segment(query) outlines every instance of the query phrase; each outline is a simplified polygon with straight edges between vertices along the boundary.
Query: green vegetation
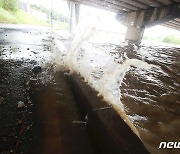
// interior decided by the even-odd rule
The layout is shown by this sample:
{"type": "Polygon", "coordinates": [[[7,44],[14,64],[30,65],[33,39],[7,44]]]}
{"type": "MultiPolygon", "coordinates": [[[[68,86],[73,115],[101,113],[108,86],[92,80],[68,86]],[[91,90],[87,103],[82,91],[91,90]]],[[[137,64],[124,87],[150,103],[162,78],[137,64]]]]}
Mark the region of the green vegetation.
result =
{"type": "MultiPolygon", "coordinates": [[[[69,28],[69,17],[64,15],[65,14],[58,13],[54,11],[52,11],[53,27],[53,29],[55,29],[68,30],[69,28]]],[[[41,6],[38,6],[34,4],[31,4],[31,8],[35,10],[39,11],[46,14],[46,15],[49,19],[47,20],[50,21],[51,16],[51,12],[47,9],[41,6]]]]}
{"type": "MultiPolygon", "coordinates": [[[[52,11],[52,16],[53,20],[64,22],[67,22],[68,24],[69,20],[68,16],[63,15],[63,14],[55,12],[56,11],[52,11]]],[[[44,13],[48,16],[49,16],[50,19],[50,16],[51,12],[45,8],[41,6],[38,6],[34,4],[32,4],[31,7],[32,8],[35,10],[40,11],[44,13]]]]}
{"type": "Polygon", "coordinates": [[[146,35],[145,36],[144,34],[143,39],[148,40],[159,42],[161,42],[173,44],[180,45],[180,37],[173,35],[168,35],[164,37],[154,37],[146,35]]]}
{"type": "Polygon", "coordinates": [[[163,38],[159,37],[155,37],[147,35],[145,35],[144,34],[143,39],[148,40],[157,41],[158,42],[162,42],[163,38]]]}
{"type": "Polygon", "coordinates": [[[0,7],[1,7],[6,10],[14,12],[17,11],[18,7],[17,9],[17,1],[15,0],[0,0],[0,7]]]}
{"type": "Polygon", "coordinates": [[[44,21],[42,21],[23,11],[19,9],[18,9],[17,5],[17,1],[15,0],[0,0],[0,23],[4,23],[19,24],[27,24],[40,25],[49,26],[47,25],[49,24],[44,21]]]}
{"type": "Polygon", "coordinates": [[[44,21],[42,21],[25,12],[21,10],[16,10],[15,12],[9,11],[6,10],[0,7],[0,23],[19,24],[26,24],[39,25],[48,26],[48,23],[44,21]]]}
{"type": "Polygon", "coordinates": [[[17,23],[17,19],[14,17],[13,13],[11,13],[8,11],[0,7],[0,22],[3,23],[17,23]]]}
{"type": "Polygon", "coordinates": [[[166,36],[163,40],[163,42],[168,43],[180,45],[180,37],[178,37],[173,35],[170,35],[166,36]]]}
{"type": "MultiPolygon", "coordinates": [[[[45,8],[41,6],[31,5],[31,8],[35,10],[39,11],[46,14],[48,18],[47,21],[41,20],[22,10],[18,8],[17,4],[17,0],[0,0],[0,23],[17,24],[26,24],[37,25],[46,26],[50,26],[50,11],[45,8]]],[[[62,14],[58,14],[58,13],[54,11],[52,12],[53,24],[53,28],[56,29],[67,30],[69,27],[69,18],[66,16],[62,14]]]]}
{"type": "Polygon", "coordinates": [[[40,25],[44,26],[48,26],[49,24],[47,22],[40,20],[37,18],[23,11],[19,10],[16,15],[17,15],[16,18],[18,19],[18,23],[25,24],[40,25]]]}
{"type": "Polygon", "coordinates": [[[57,21],[54,25],[53,23],[53,29],[60,30],[68,30],[69,28],[69,23],[63,22],[58,21],[58,23],[57,21]]]}

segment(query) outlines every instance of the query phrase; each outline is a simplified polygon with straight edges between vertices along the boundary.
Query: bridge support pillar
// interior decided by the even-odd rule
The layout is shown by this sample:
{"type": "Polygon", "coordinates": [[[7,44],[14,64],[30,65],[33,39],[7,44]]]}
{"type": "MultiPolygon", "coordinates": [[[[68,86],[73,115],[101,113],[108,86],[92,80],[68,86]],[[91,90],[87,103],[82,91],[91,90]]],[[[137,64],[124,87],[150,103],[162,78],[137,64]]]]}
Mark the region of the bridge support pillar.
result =
{"type": "Polygon", "coordinates": [[[71,2],[69,2],[70,16],[70,33],[73,33],[74,30],[79,21],[80,11],[80,4],[76,4],[71,2]]]}
{"type": "Polygon", "coordinates": [[[179,15],[180,9],[180,5],[178,4],[174,4],[176,5],[164,6],[166,7],[153,8],[146,10],[141,10],[128,13],[121,12],[117,17],[117,19],[121,21],[126,27],[127,25],[127,30],[125,38],[125,40],[132,42],[140,43],[145,29],[146,27],[150,27],[158,24],[162,24],[163,23],[180,17],[180,13],[179,15]]]}
{"type": "Polygon", "coordinates": [[[143,24],[144,22],[144,18],[145,14],[142,10],[142,12],[133,12],[128,15],[127,24],[126,23],[127,27],[127,31],[126,33],[125,40],[126,40],[130,42],[140,43],[142,39],[144,33],[145,27],[143,24]]]}
{"type": "Polygon", "coordinates": [[[133,42],[140,43],[142,39],[144,33],[145,27],[138,27],[132,26],[128,26],[127,28],[126,37],[125,35],[125,40],[130,41],[128,42],[133,42]]]}

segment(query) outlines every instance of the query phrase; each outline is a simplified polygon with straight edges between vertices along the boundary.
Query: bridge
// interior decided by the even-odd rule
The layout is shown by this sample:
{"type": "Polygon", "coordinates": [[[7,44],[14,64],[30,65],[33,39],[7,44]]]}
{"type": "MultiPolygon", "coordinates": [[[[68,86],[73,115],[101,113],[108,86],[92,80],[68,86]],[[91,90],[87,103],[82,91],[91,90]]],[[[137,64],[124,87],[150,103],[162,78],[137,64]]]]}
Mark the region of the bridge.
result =
{"type": "Polygon", "coordinates": [[[127,26],[127,30],[125,38],[125,40],[138,43],[141,42],[142,38],[145,28],[152,26],[161,24],[161,25],[178,30],[180,30],[180,0],[66,0],[69,1],[69,4],[71,12],[71,21],[72,19],[73,13],[74,11],[76,17],[75,19],[78,24],[79,16],[80,4],[87,5],[104,9],[112,11],[117,13],[117,18],[120,22],[126,26],[127,26]]]}

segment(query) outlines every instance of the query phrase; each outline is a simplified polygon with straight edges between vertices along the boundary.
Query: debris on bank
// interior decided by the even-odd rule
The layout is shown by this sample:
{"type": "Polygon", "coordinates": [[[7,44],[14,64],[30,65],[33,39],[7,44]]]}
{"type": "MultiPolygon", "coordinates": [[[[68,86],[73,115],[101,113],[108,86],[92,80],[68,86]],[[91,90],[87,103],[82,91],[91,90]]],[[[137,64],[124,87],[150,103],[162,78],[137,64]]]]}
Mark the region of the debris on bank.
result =
{"type": "Polygon", "coordinates": [[[0,105],[3,103],[4,99],[5,98],[0,96],[0,105]]]}
{"type": "Polygon", "coordinates": [[[33,73],[37,75],[37,74],[42,72],[42,67],[40,66],[34,66],[34,68],[32,70],[33,73]]]}
{"type": "Polygon", "coordinates": [[[20,108],[21,108],[25,106],[24,102],[20,101],[19,100],[17,107],[20,108]]]}

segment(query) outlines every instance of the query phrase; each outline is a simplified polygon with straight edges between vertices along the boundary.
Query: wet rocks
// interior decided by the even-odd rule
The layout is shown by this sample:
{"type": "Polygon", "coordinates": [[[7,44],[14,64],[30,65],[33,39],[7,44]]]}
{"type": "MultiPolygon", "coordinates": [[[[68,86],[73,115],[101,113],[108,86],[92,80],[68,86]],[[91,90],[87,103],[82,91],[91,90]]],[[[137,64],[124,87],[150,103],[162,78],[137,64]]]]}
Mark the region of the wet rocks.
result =
{"type": "Polygon", "coordinates": [[[0,96],[0,105],[3,103],[4,99],[5,98],[0,96]]]}
{"type": "Polygon", "coordinates": [[[24,102],[20,101],[19,100],[17,107],[19,108],[23,108],[25,106],[24,102]]]}
{"type": "Polygon", "coordinates": [[[22,120],[18,120],[17,124],[19,125],[23,123],[23,121],[22,120]]]}
{"type": "Polygon", "coordinates": [[[29,104],[33,104],[32,103],[29,99],[27,103],[29,104]]]}
{"type": "Polygon", "coordinates": [[[34,66],[34,68],[32,70],[33,73],[37,75],[37,74],[42,72],[42,67],[40,66],[34,66]]]}

